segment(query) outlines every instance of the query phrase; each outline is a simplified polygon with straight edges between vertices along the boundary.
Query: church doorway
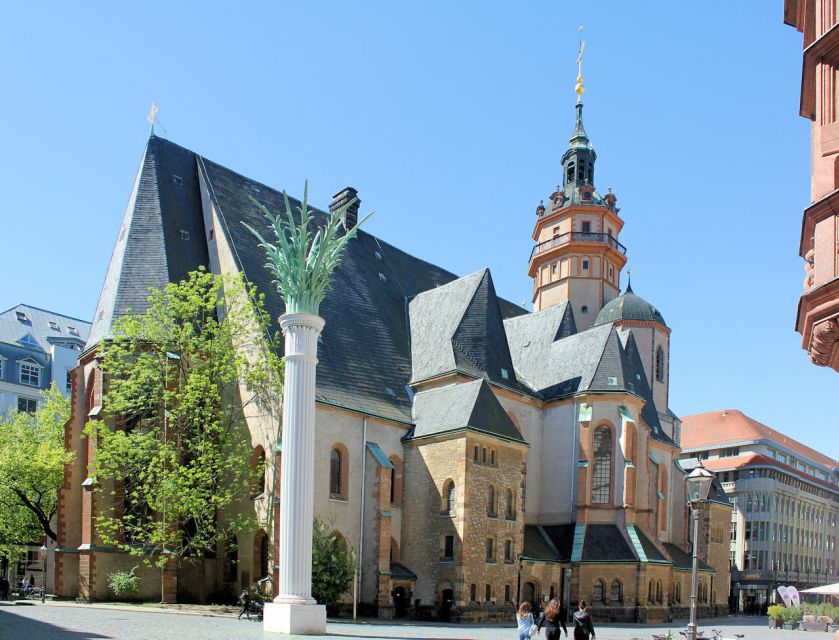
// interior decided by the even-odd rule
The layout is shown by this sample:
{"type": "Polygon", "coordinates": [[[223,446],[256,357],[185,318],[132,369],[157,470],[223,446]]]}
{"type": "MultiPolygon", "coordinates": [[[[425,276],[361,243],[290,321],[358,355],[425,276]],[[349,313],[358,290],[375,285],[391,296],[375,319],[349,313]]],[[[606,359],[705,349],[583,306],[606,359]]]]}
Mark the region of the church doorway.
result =
{"type": "Polygon", "coordinates": [[[394,618],[403,618],[407,617],[408,607],[408,599],[405,587],[399,586],[395,588],[393,596],[394,598],[394,618]]]}
{"type": "Polygon", "coordinates": [[[529,602],[533,611],[539,611],[538,604],[539,606],[539,599],[538,586],[534,583],[529,581],[524,583],[522,591],[522,602],[529,602]]]}
{"type": "Polygon", "coordinates": [[[453,589],[444,589],[442,592],[442,600],[440,612],[440,620],[447,622],[451,620],[451,611],[454,600],[453,589]]]}

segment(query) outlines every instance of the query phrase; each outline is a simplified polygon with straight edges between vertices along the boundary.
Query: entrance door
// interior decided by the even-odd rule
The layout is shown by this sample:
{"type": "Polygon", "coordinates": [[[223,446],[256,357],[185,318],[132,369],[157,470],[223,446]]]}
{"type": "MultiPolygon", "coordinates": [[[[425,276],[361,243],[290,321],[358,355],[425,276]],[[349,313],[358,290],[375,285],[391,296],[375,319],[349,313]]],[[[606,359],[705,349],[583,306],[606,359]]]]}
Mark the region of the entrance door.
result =
{"type": "Polygon", "coordinates": [[[394,614],[395,618],[402,618],[407,617],[408,603],[406,590],[403,587],[399,586],[394,590],[394,614]]]}
{"type": "Polygon", "coordinates": [[[447,622],[450,621],[451,615],[451,610],[454,602],[453,591],[452,589],[445,589],[442,593],[442,599],[440,615],[440,619],[447,622]]]}
{"type": "Polygon", "coordinates": [[[539,611],[538,606],[538,598],[539,600],[538,587],[532,582],[525,582],[522,591],[522,602],[529,602],[531,605],[531,609],[535,612],[539,611]]]}

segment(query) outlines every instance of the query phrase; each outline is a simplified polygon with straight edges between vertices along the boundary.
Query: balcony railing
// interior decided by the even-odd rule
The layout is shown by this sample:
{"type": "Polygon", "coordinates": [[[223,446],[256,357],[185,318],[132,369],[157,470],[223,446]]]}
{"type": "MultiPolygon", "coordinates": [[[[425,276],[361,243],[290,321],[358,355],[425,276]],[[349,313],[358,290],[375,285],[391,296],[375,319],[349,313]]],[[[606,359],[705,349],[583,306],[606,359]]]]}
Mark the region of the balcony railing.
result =
{"type": "Polygon", "coordinates": [[[595,243],[607,244],[622,254],[626,254],[626,248],[620,243],[610,234],[604,233],[582,232],[573,231],[564,234],[558,235],[544,242],[538,244],[532,249],[531,258],[552,249],[572,242],[595,243]]]}

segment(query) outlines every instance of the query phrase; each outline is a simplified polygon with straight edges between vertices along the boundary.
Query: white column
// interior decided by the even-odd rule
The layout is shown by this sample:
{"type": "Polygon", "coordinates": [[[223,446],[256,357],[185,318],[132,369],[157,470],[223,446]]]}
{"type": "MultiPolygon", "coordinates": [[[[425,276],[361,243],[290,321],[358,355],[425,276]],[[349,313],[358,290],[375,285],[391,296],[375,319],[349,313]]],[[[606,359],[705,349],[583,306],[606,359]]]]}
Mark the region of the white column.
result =
{"type": "Polygon", "coordinates": [[[264,609],[264,630],[289,634],[325,634],[325,606],[317,605],[311,594],[315,424],[315,387],[318,337],[325,323],[321,317],[307,313],[294,313],[281,316],[279,322],[285,337],[285,373],[283,405],[281,485],[280,504],[279,595],[264,609]]]}

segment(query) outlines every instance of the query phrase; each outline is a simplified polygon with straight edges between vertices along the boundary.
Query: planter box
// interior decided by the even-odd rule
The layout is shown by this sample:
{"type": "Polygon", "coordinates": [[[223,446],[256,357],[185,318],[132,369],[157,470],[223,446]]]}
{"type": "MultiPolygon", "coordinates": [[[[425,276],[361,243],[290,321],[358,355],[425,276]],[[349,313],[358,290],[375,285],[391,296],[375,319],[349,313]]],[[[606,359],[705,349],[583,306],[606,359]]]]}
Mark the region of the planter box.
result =
{"type": "Polygon", "coordinates": [[[769,618],[768,623],[770,629],[777,629],[781,628],[783,623],[780,619],[775,619],[769,618]]]}
{"type": "Polygon", "coordinates": [[[797,629],[798,625],[798,622],[790,623],[786,622],[784,623],[783,624],[783,628],[787,630],[793,630],[797,629]]]}

